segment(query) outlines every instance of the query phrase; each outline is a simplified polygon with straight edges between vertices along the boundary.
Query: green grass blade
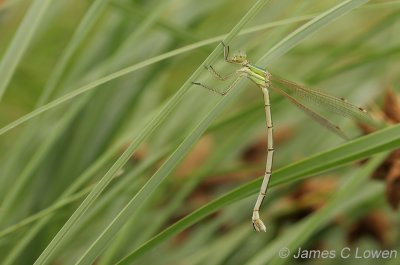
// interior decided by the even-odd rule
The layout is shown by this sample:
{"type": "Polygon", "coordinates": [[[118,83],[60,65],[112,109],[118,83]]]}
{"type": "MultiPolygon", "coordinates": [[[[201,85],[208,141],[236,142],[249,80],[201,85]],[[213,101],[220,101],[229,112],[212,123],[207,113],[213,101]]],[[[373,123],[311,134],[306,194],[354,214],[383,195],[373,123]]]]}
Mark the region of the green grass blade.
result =
{"type": "MultiPolygon", "coordinates": [[[[129,146],[117,161],[113,165],[106,174],[99,182],[88,196],[69,219],[57,234],[35,262],[35,264],[48,264],[52,256],[58,251],[64,240],[68,237],[68,233],[81,217],[90,207],[101,193],[107,186],[115,175],[129,159],[141,143],[149,136],[177,105],[183,98],[191,86],[191,80],[195,80],[204,69],[201,65],[183,85],[176,94],[172,97],[168,103],[150,123],[148,123],[138,136],[129,146]]],[[[261,8],[268,0],[259,0],[253,6],[232,30],[225,39],[225,43],[229,43],[239,32],[243,27],[261,8]]],[[[220,54],[219,45],[207,58],[204,63],[205,65],[212,63],[220,54]]]]}
{"type": "MultiPolygon", "coordinates": [[[[192,50],[224,40],[229,34],[224,34],[188,45],[145,60],[139,63],[132,65],[100,78],[74,90],[36,109],[12,122],[0,128],[0,136],[6,133],[16,127],[60,105],[102,85],[121,77],[134,72],[143,68],[162,61],[192,50]]],[[[274,27],[294,23],[312,18],[315,15],[310,15],[308,16],[303,16],[264,24],[259,26],[251,27],[241,31],[238,35],[242,35],[252,33],[274,27]]]]}
{"type": "Polygon", "coordinates": [[[109,0],[95,0],[91,5],[85,16],[80,23],[77,28],[73,35],[71,40],[66,48],[63,52],[56,64],[48,80],[45,88],[42,94],[38,103],[38,106],[42,105],[50,96],[57,86],[59,82],[67,67],[68,63],[73,55],[77,49],[89,32],[91,30],[101,14],[104,8],[108,4],[109,0]]]}
{"type": "MultiPolygon", "coordinates": [[[[4,237],[31,223],[47,216],[54,212],[56,210],[78,199],[87,194],[92,190],[93,186],[84,189],[78,192],[76,192],[83,184],[88,177],[77,178],[79,180],[72,185],[68,188],[65,193],[61,195],[59,200],[58,200],[53,204],[45,209],[39,212],[24,219],[16,224],[6,228],[0,231],[0,238],[4,237]]],[[[159,154],[154,155],[147,160],[138,167],[136,169],[137,175],[149,167],[157,162],[166,155],[166,151],[162,150],[159,154]]],[[[91,173],[97,170],[89,170],[91,172],[82,174],[82,176],[90,176],[94,174],[91,173]]],[[[121,147],[117,147],[119,148],[114,148],[108,153],[113,154],[118,150],[122,148],[121,147]]],[[[100,159],[101,162],[109,159],[100,159]]],[[[123,184],[127,185],[128,183],[123,184]]],[[[165,150],[169,150],[169,148],[165,150]]]]}
{"type": "MultiPolygon", "coordinates": [[[[83,186],[87,182],[89,178],[96,174],[100,167],[105,164],[105,162],[110,160],[121,148],[122,143],[118,143],[115,147],[108,151],[87,169],[60,197],[54,204],[47,209],[43,211],[45,213],[50,211],[50,209],[55,208],[69,200],[72,197],[76,197],[76,194],[82,194],[82,192],[77,193],[77,190],[83,186]]],[[[52,215],[50,214],[37,222],[18,242],[7,256],[2,265],[14,264],[16,259],[20,256],[26,246],[36,235],[44,227],[52,220],[52,215]]],[[[136,176],[142,173],[157,162],[166,155],[170,148],[163,150],[161,150],[159,154],[154,154],[138,166],[132,174],[136,176]]],[[[119,189],[115,189],[114,193],[122,189],[121,186],[127,186],[130,178],[126,178],[116,185],[120,187],[119,189]]],[[[23,221],[19,224],[23,225],[30,221],[38,216],[33,216],[23,221]]],[[[4,232],[10,231],[8,228],[4,232]]],[[[93,186],[89,187],[92,191],[93,186]]],[[[10,229],[14,229],[11,226],[10,229]]]]}
{"type": "MultiPolygon", "coordinates": [[[[179,48],[143,61],[137,64],[125,68],[103,77],[89,83],[63,96],[40,107],[12,122],[0,128],[0,136],[18,126],[36,117],[41,114],[58,106],[101,85],[148,66],[175,56],[195,49],[207,45],[223,40],[227,43],[232,39],[227,35],[221,35],[180,48],[179,48]]],[[[313,27],[314,30],[301,30],[304,26],[309,24],[311,21],[307,23],[302,27],[297,30],[276,45],[266,54],[263,57],[259,62],[269,62],[270,58],[270,54],[274,54],[275,59],[279,55],[275,55],[275,51],[281,55],[289,50],[310,34],[327,24],[324,19],[319,16],[311,20],[318,25],[313,27]],[[321,20],[325,23],[320,26],[321,20]],[[320,20],[315,21],[318,17],[320,20]]],[[[315,17],[315,15],[308,15],[265,24],[266,25],[252,27],[240,32],[240,35],[245,34],[252,33],[272,27],[294,23],[315,17]]],[[[325,14],[332,15],[329,11],[325,14]]]]}
{"type": "MultiPolygon", "coordinates": [[[[93,25],[97,18],[101,13],[102,6],[103,8],[108,0],[98,0],[94,2],[89,10],[74,33],[72,39],[63,52],[60,58],[57,62],[47,81],[46,85],[35,107],[39,107],[45,103],[53,92],[66,68],[68,62],[93,25]]],[[[8,162],[3,169],[4,178],[14,175],[10,171],[15,165],[15,163],[19,163],[20,157],[26,150],[26,146],[31,140],[32,131],[37,131],[41,126],[40,122],[30,124],[24,129],[24,133],[19,138],[14,148],[10,152],[8,162]]],[[[0,191],[2,191],[1,189],[7,186],[6,183],[11,183],[6,179],[1,179],[0,191]]],[[[17,179],[17,184],[12,187],[20,186],[17,179]]],[[[0,192],[0,194],[4,194],[6,192],[0,192]]],[[[13,178],[13,182],[15,182],[15,178],[13,178]]]]}
{"type": "MultiPolygon", "coordinates": [[[[271,94],[277,149],[273,178],[273,186],[264,210],[268,228],[266,234],[255,236],[249,216],[254,197],[258,190],[265,163],[265,117],[259,90],[246,80],[240,83],[228,98],[221,98],[186,82],[199,81],[221,90],[229,83],[215,80],[202,68],[198,77],[190,77],[257,0],[232,2],[226,1],[165,1],[159,6],[156,1],[95,0],[91,1],[52,1],[6,87],[0,110],[0,171],[0,249],[2,265],[33,264],[50,242],[55,248],[44,263],[85,264],[91,263],[114,264],[133,252],[132,264],[245,264],[251,262],[277,263],[277,242],[292,242],[306,247],[320,240],[338,247],[344,247],[343,236],[349,226],[334,226],[338,213],[348,225],[380,212],[380,216],[398,222],[400,217],[388,208],[396,202],[385,197],[383,181],[362,182],[362,189],[347,200],[327,213],[328,222],[317,220],[312,224],[296,226],[308,217],[282,225],[280,221],[298,208],[281,198],[296,192],[299,183],[316,184],[326,177],[322,187],[330,190],[339,178],[340,184],[328,198],[318,193],[304,199],[331,199],[359,170],[363,170],[380,150],[398,149],[399,144],[394,135],[383,134],[359,142],[342,143],[335,135],[326,133],[279,94],[271,94]],[[180,100],[173,96],[184,84],[190,86],[180,100]],[[162,157],[142,171],[151,156],[162,157]],[[68,229],[57,234],[72,215],[68,229]],[[292,238],[285,232],[298,229],[292,238]],[[215,108],[225,109],[219,114],[214,112],[215,108]],[[62,239],[52,243],[55,234],[62,239]],[[335,153],[331,147],[344,148],[335,153]],[[79,208],[83,201],[87,208],[79,208]]],[[[307,84],[314,80],[312,87],[323,87],[362,106],[370,106],[372,116],[381,120],[384,114],[389,118],[398,98],[397,74],[400,38],[394,33],[400,17],[394,14],[400,10],[400,1],[361,5],[335,20],[328,11],[350,2],[346,0],[314,1],[271,1],[229,43],[233,50],[244,49],[255,64],[267,51],[271,56],[257,65],[285,78],[307,84]],[[325,13],[332,18],[325,25],[315,17],[325,13]],[[295,31],[308,23],[309,31],[295,31]]],[[[7,0],[0,4],[1,15],[0,54],[4,54],[34,1],[7,0]]],[[[237,67],[224,63],[220,45],[215,60],[210,61],[221,74],[227,74],[237,67]]],[[[361,130],[351,120],[333,119],[351,136],[359,135],[361,130]]],[[[355,243],[361,247],[381,243],[362,237],[355,243]]],[[[386,124],[380,127],[378,134],[386,130],[386,124]]]]}
{"type": "MultiPolygon", "coordinates": [[[[44,218],[54,213],[61,208],[76,201],[80,199],[86,195],[91,191],[92,187],[88,187],[83,190],[64,199],[59,200],[49,207],[34,214],[24,219],[19,222],[0,231],[0,238],[4,237],[19,230],[20,229],[34,222],[44,218]]],[[[2,263],[5,264],[7,263],[2,263]]]]}
{"type": "Polygon", "coordinates": [[[371,159],[367,164],[357,170],[353,176],[345,181],[341,187],[329,200],[324,207],[309,217],[293,226],[277,239],[273,241],[262,251],[247,263],[249,265],[265,264],[267,262],[274,265],[283,264],[286,260],[277,257],[276,253],[278,253],[280,248],[285,247],[289,249],[292,254],[293,250],[304,242],[312,235],[319,230],[331,220],[340,213],[350,210],[366,200],[376,196],[377,192],[382,193],[383,187],[378,185],[379,189],[375,189],[376,186],[373,187],[375,192],[368,192],[367,198],[363,197],[361,201],[357,200],[352,200],[360,191],[360,187],[363,186],[367,187],[366,183],[369,177],[373,172],[383,161],[387,156],[389,152],[384,152],[371,159]]]}
{"type": "Polygon", "coordinates": [[[330,23],[354,9],[369,1],[367,0],[347,0],[323,13],[306,23],[283,39],[272,48],[260,59],[260,62],[265,64],[270,62],[276,59],[291,49],[306,37],[310,35],[330,23]]]}
{"type": "MultiPolygon", "coordinates": [[[[102,9],[109,0],[97,0],[92,5],[81,22],[68,45],[57,62],[37,103],[36,106],[39,107],[45,103],[56,87],[60,79],[66,68],[67,64],[79,45],[87,34],[100,14],[102,9]]],[[[2,193],[6,195],[3,200],[3,214],[0,214],[0,223],[2,223],[2,215],[7,215],[7,212],[18,194],[25,184],[40,161],[36,155],[36,167],[31,166],[30,170],[24,170],[20,177],[16,178],[10,173],[10,169],[15,166],[15,163],[19,163],[20,157],[26,150],[26,145],[32,140],[31,137],[33,131],[38,131],[42,126],[40,122],[30,123],[16,143],[14,148],[10,151],[8,164],[3,169],[4,178],[8,176],[13,176],[12,182],[13,182],[12,188],[2,193]]],[[[6,179],[1,179],[2,183],[10,183],[11,181],[6,179]]],[[[47,148],[53,148],[50,144],[47,148]]],[[[33,165],[30,161],[28,165],[33,165]]],[[[75,105],[79,104],[77,101],[75,105]]]]}
{"type": "MultiPolygon", "coordinates": [[[[121,213],[121,219],[115,219],[114,222],[109,227],[98,239],[91,247],[92,248],[87,251],[81,259],[79,264],[87,264],[94,260],[102,249],[106,246],[105,244],[109,242],[109,239],[113,237],[116,232],[118,231],[119,227],[125,218],[125,212],[121,210],[120,215],[121,213]]],[[[305,32],[307,33],[298,34],[304,37],[308,34],[310,34],[314,31],[312,30],[308,31],[305,32]]],[[[281,44],[284,46],[285,44],[286,43],[281,44]]],[[[127,207],[132,208],[129,205],[127,207]]],[[[327,23],[323,24],[326,25],[327,23]]],[[[292,44],[294,43],[293,41],[292,44]]],[[[289,49],[291,48],[290,46],[289,49]]]]}
{"type": "MultiPolygon", "coordinates": [[[[400,146],[400,125],[389,127],[372,134],[356,139],[338,147],[310,157],[275,171],[274,176],[271,180],[271,187],[281,184],[299,180],[324,172],[373,155],[381,152],[395,149],[400,146]]],[[[129,264],[137,258],[157,245],[199,221],[208,215],[223,207],[256,193],[261,185],[262,177],[244,185],[226,194],[202,207],[180,220],[157,235],[132,252],[117,264],[129,264]]]]}
{"type": "Polygon", "coordinates": [[[36,31],[40,23],[44,16],[43,16],[48,8],[52,0],[35,0],[32,4],[24,18],[15,35],[4,55],[0,63],[0,102],[12,77],[21,59],[27,48],[31,42],[32,38],[36,31]]]}
{"type": "Polygon", "coordinates": [[[223,111],[226,106],[240,90],[234,91],[226,97],[220,100],[220,104],[216,105],[215,107],[199,124],[179,146],[175,151],[163,165],[149,180],[110,224],[81,258],[77,263],[78,265],[91,264],[95,260],[107,244],[109,244],[116,234],[132,215],[151,195],[160,184],[171,172],[185,156],[190,150],[190,149],[197,141],[215,118],[223,111]]]}
{"type": "Polygon", "coordinates": [[[20,196],[22,191],[27,185],[31,177],[42,162],[46,159],[47,155],[62,135],[65,130],[73,121],[73,120],[82,108],[87,101],[88,97],[87,96],[80,99],[66,114],[54,127],[55,127],[44,143],[39,147],[35,151],[32,157],[26,164],[24,168],[21,173],[17,176],[14,185],[6,191],[4,199],[2,205],[2,210],[0,214],[0,225],[3,225],[7,219],[7,218],[12,219],[13,217],[12,210],[15,208],[14,205],[17,200],[20,196]]]}

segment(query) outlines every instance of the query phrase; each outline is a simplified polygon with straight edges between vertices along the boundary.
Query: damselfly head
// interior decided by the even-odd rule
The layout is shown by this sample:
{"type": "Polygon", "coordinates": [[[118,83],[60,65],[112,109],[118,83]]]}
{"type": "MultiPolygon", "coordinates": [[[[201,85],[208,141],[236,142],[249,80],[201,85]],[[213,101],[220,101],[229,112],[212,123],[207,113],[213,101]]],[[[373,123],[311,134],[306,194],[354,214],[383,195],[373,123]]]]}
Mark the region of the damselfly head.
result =
{"type": "Polygon", "coordinates": [[[247,63],[247,56],[245,52],[243,51],[239,51],[235,53],[234,53],[231,59],[231,61],[232,61],[239,64],[247,63]]]}

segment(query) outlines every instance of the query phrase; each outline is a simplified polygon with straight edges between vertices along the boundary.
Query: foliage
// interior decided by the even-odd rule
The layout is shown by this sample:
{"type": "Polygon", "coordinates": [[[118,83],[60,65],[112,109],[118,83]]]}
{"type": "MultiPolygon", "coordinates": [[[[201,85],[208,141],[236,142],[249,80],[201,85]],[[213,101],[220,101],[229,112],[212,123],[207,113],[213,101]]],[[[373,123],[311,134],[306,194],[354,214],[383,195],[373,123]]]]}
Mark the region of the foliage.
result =
{"type": "MultiPolygon", "coordinates": [[[[388,125],[378,114],[387,88],[398,88],[400,1],[335,0],[327,1],[260,0],[256,1],[142,1],[138,0],[46,1],[0,0],[0,21],[2,28],[0,47],[0,239],[1,264],[151,264],[288,264],[299,260],[279,258],[278,253],[285,246],[292,252],[300,248],[316,249],[322,245],[327,249],[339,250],[347,246],[354,227],[373,214],[382,219],[374,225],[380,232],[373,240],[359,236],[354,245],[364,249],[398,248],[399,241],[385,235],[394,232],[398,217],[385,200],[384,184],[370,179],[400,144],[400,125],[388,125]],[[233,49],[245,49],[250,59],[278,76],[324,90],[367,108],[380,125],[373,129],[345,119],[334,119],[354,138],[346,143],[316,125],[281,97],[272,93],[272,114],[275,126],[276,152],[271,186],[262,213],[268,233],[257,233],[252,230],[250,216],[264,170],[265,135],[262,93],[244,79],[228,96],[222,97],[192,85],[192,81],[201,81],[222,90],[228,84],[213,80],[203,66],[211,64],[226,74],[233,68],[222,61],[221,40],[233,49]],[[303,188],[319,180],[318,185],[304,194],[303,188]]],[[[336,259],[307,259],[306,264],[338,264],[336,259]]],[[[358,264],[359,260],[350,258],[347,264],[358,264]]],[[[394,262],[382,259],[382,264],[394,262]]]]}

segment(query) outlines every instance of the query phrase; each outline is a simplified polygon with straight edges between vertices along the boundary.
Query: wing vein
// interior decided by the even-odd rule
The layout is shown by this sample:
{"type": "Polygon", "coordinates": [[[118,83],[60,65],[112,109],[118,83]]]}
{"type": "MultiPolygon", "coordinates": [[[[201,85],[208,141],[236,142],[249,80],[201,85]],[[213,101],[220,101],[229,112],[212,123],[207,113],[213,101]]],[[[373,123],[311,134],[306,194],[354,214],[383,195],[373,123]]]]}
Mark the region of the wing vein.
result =
{"type": "Polygon", "coordinates": [[[343,99],[327,94],[320,90],[313,89],[297,84],[293,82],[272,76],[271,79],[276,82],[282,85],[284,89],[286,94],[289,94],[288,91],[293,93],[297,95],[301,98],[309,102],[323,107],[337,114],[350,118],[354,118],[360,120],[370,120],[368,113],[364,109],[347,102],[343,99]]]}
{"type": "Polygon", "coordinates": [[[348,138],[344,132],[340,129],[340,127],[332,123],[324,117],[308,108],[299,102],[294,98],[290,95],[284,91],[274,87],[275,86],[270,86],[271,89],[285,97],[289,99],[292,103],[317,122],[321,125],[325,127],[336,134],[342,138],[347,140],[348,138]]]}

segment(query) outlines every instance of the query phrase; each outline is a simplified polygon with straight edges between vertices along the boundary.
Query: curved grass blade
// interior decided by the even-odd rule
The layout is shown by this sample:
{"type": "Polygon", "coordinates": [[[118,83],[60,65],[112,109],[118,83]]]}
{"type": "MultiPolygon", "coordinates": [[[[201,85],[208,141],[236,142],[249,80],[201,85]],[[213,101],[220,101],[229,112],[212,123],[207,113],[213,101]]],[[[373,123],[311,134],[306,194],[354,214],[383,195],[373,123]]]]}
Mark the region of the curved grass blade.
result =
{"type": "MultiPolygon", "coordinates": [[[[79,197],[87,195],[86,191],[89,192],[92,190],[94,185],[90,185],[90,187],[78,192],[77,191],[88,178],[94,174],[97,170],[93,167],[89,169],[81,175],[82,177],[78,179],[66,190],[54,204],[35,215],[24,220],[20,223],[16,227],[4,230],[4,232],[11,232],[16,229],[18,229],[21,225],[25,225],[29,222],[41,217],[41,215],[46,215],[35,224],[22,239],[18,241],[18,242],[12,250],[5,258],[2,265],[10,265],[15,263],[15,260],[22,254],[20,254],[26,246],[32,239],[53,217],[53,210],[75,198],[79,195],[79,197]]],[[[109,201],[108,197],[116,196],[114,195],[120,193],[121,190],[132,182],[132,179],[140,175],[156,163],[160,162],[160,159],[164,157],[169,152],[171,148],[167,148],[159,151],[159,153],[154,153],[136,167],[134,171],[133,171],[116,184],[99,202],[95,207],[100,208],[105,201],[109,201]]],[[[103,164],[102,161],[109,160],[102,158],[99,164],[103,164]]],[[[114,154],[116,150],[111,150],[110,153],[114,154]]],[[[97,211],[95,209],[92,214],[97,211]]],[[[117,149],[121,151],[121,148],[117,149]]]]}
{"type": "Polygon", "coordinates": [[[330,23],[354,9],[360,6],[369,1],[370,0],[347,0],[337,5],[306,23],[283,39],[267,52],[259,61],[266,64],[276,59],[288,51],[307,36],[308,36],[315,32],[324,26],[330,23]]]}
{"type": "MultiPolygon", "coordinates": [[[[200,66],[161,110],[156,117],[147,124],[139,134],[137,138],[132,142],[104,176],[98,183],[93,190],[64,225],[35,262],[36,265],[41,264],[48,264],[53,256],[56,254],[63,242],[67,240],[71,230],[76,223],[80,220],[83,215],[91,206],[117,173],[125,164],[143,141],[162,123],[168,115],[177,105],[188,91],[191,85],[191,80],[195,80],[200,74],[204,67],[200,66]]],[[[225,43],[229,43],[239,32],[242,27],[257,13],[268,0],[258,0],[236,25],[224,40],[225,43]]],[[[205,59],[203,66],[212,63],[220,53],[219,46],[205,59]]],[[[90,257],[86,257],[90,260],[90,257]]]]}
{"type": "MultiPolygon", "coordinates": [[[[15,224],[0,231],[0,238],[4,237],[10,234],[15,232],[19,229],[32,223],[36,221],[41,220],[46,217],[52,215],[56,211],[61,208],[81,198],[89,193],[93,189],[94,183],[88,187],[76,192],[71,191],[67,193],[61,195],[58,200],[48,207],[26,218],[15,224]]],[[[161,159],[166,156],[167,152],[173,148],[167,148],[162,150],[157,154],[153,154],[144,161],[137,167],[132,175],[136,177],[147,170],[152,166],[160,162],[161,159]]],[[[107,194],[114,194],[119,192],[131,182],[134,177],[124,178],[124,179],[117,183],[113,188],[113,192],[107,194]]]]}
{"type": "Polygon", "coordinates": [[[50,0],[44,0],[38,1],[33,1],[33,2],[24,18],[8,48],[3,57],[0,63],[0,101],[22,57],[30,43],[35,32],[44,16],[43,16],[52,1],[50,0]]]}
{"type": "Polygon", "coordinates": [[[168,159],[152,177],[147,182],[118,215],[103,232],[80,259],[76,264],[82,265],[85,264],[91,264],[101,252],[107,244],[109,244],[120,229],[124,223],[126,223],[132,215],[151,195],[154,191],[186,155],[215,118],[223,111],[225,107],[235,96],[241,90],[235,90],[234,94],[230,94],[228,99],[224,98],[220,100],[220,104],[216,105],[204,119],[199,124],[185,139],[168,159]]]}
{"type": "MultiPolygon", "coordinates": [[[[45,103],[56,87],[58,82],[64,71],[68,62],[83,39],[89,31],[100,14],[102,9],[106,4],[108,0],[96,0],[91,6],[89,10],[79,25],[73,36],[71,41],[66,48],[61,56],[60,60],[56,64],[38,101],[35,106],[39,107],[45,103]]],[[[3,192],[4,196],[3,201],[3,210],[0,216],[0,224],[2,223],[3,215],[8,216],[7,212],[12,206],[20,191],[26,184],[35,168],[39,165],[41,160],[35,154],[36,165],[30,167],[30,170],[26,170],[18,177],[13,176],[13,184],[11,188],[3,192]]],[[[11,176],[10,171],[15,164],[20,162],[19,156],[26,151],[26,146],[31,140],[31,133],[42,126],[38,123],[30,123],[24,132],[16,142],[14,148],[10,151],[9,160],[3,170],[4,177],[11,176]]],[[[76,102],[73,108],[77,108],[78,105],[83,103],[76,102]]],[[[2,183],[9,181],[6,179],[1,179],[2,183]]],[[[44,157],[45,152],[42,153],[41,157],[44,157]]],[[[27,165],[33,165],[30,161],[27,165]]],[[[73,112],[78,113],[75,109],[73,112]]],[[[47,149],[50,150],[51,146],[47,149]]],[[[53,141],[54,144],[57,141],[53,141]]]]}
{"type": "MultiPolygon", "coordinates": [[[[217,36],[207,40],[196,43],[162,54],[125,68],[91,82],[51,102],[42,106],[1,128],[0,129],[0,136],[10,130],[35,117],[43,113],[88,91],[110,81],[155,63],[194,49],[223,40],[227,45],[232,38],[228,38],[230,34],[217,36]]],[[[314,17],[314,18],[292,33],[272,48],[269,52],[265,54],[259,62],[263,62],[268,63],[288,51],[309,35],[313,33],[342,15],[363,4],[367,0],[359,1],[347,1],[316,17],[312,15],[269,23],[264,26],[257,26],[243,30],[239,35],[255,32],[263,29],[288,23],[294,23],[314,17]]]]}
{"type": "MultiPolygon", "coordinates": [[[[324,60],[315,65],[310,71],[310,73],[318,73],[318,75],[312,74],[307,80],[308,83],[318,83],[319,80],[323,80],[325,75],[321,74],[320,69],[323,69],[323,72],[327,72],[327,70],[332,68],[333,65],[337,62],[337,58],[345,53],[350,50],[358,50],[366,43],[389,28],[399,18],[400,14],[397,10],[395,10],[388,15],[384,17],[374,25],[368,28],[364,28],[362,32],[358,32],[351,38],[354,40],[351,40],[344,45],[337,46],[332,48],[324,59],[324,60]]],[[[363,9],[374,5],[376,4],[368,4],[363,6],[363,9]]]]}
{"type": "Polygon", "coordinates": [[[0,213],[0,224],[3,225],[7,220],[7,218],[13,217],[13,213],[12,213],[15,208],[14,204],[18,199],[21,194],[21,192],[27,185],[32,175],[35,170],[41,163],[45,159],[47,154],[49,153],[51,149],[59,139],[67,126],[71,123],[76,116],[83,107],[89,98],[87,94],[86,97],[82,97],[73,107],[70,111],[67,112],[65,116],[61,119],[59,123],[55,125],[52,134],[48,136],[48,139],[42,145],[38,147],[34,154],[33,158],[28,161],[21,173],[17,176],[17,180],[12,187],[6,191],[4,199],[2,203],[2,210],[0,213]]]}
{"type": "MultiPolygon", "coordinates": [[[[228,37],[230,34],[224,34],[218,36],[188,45],[148,59],[136,64],[127,67],[93,81],[70,92],[40,107],[4,126],[0,130],[0,136],[6,133],[16,127],[66,102],[75,98],[76,97],[102,85],[125,75],[129,74],[148,66],[167,59],[195,49],[221,41],[228,37]]],[[[267,23],[263,25],[251,27],[241,31],[237,35],[242,35],[252,33],[270,28],[272,27],[294,23],[312,18],[315,15],[311,15],[305,16],[267,23]]]]}
{"type": "MultiPolygon", "coordinates": [[[[61,199],[50,206],[36,213],[25,218],[17,223],[10,226],[0,231],[0,238],[2,238],[17,231],[22,228],[29,225],[34,222],[40,220],[49,216],[53,214],[58,210],[65,206],[77,201],[81,199],[91,191],[93,187],[90,186],[64,199],[61,199]]],[[[5,264],[7,263],[2,263],[5,264]]]]}
{"type": "Polygon", "coordinates": [[[39,106],[46,102],[56,87],[67,67],[68,63],[79,46],[90,31],[93,27],[107,5],[110,0],[95,0],[91,5],[83,18],[79,24],[70,41],[68,45],[62,53],[55,66],[47,82],[43,92],[37,105],[39,106]]]}
{"type": "Polygon", "coordinates": [[[313,214],[290,227],[283,235],[275,239],[248,262],[247,265],[255,265],[268,263],[275,265],[282,264],[286,259],[278,258],[276,254],[280,248],[285,247],[289,248],[292,253],[295,248],[303,243],[315,233],[321,229],[333,218],[339,214],[348,211],[373,198],[382,193],[383,189],[382,185],[374,185],[370,186],[365,184],[371,174],[384,160],[387,156],[389,152],[384,152],[377,155],[360,168],[349,178],[343,183],[339,189],[327,202],[323,207],[313,214]],[[366,194],[364,188],[360,191],[360,185],[369,191],[366,194]]]}
{"type": "MultiPolygon", "coordinates": [[[[271,180],[270,186],[272,187],[281,184],[299,180],[330,170],[337,168],[358,160],[366,158],[384,151],[393,150],[400,147],[400,124],[398,125],[389,127],[381,130],[369,135],[364,136],[348,142],[340,146],[324,152],[312,156],[275,171],[275,175],[271,180]]],[[[256,193],[263,178],[261,177],[251,182],[243,185],[220,197],[198,209],[164,230],[146,242],[119,261],[117,264],[130,264],[140,256],[152,249],[159,244],[201,220],[210,214],[226,206],[256,193]]]]}
{"type": "MultiPolygon", "coordinates": [[[[95,258],[98,254],[105,246],[104,247],[104,238],[110,238],[112,235],[112,231],[108,233],[106,230],[105,234],[104,232],[99,239],[99,240],[103,240],[100,244],[96,245],[96,241],[91,247],[93,249],[92,253],[88,253],[84,255],[81,259],[82,262],[85,262],[82,264],[86,264],[91,261],[91,259],[95,258]]],[[[300,31],[299,36],[300,34],[302,38],[301,37],[298,41],[303,38],[305,37],[305,33],[300,31]]],[[[115,229],[115,225],[119,223],[114,223],[113,225],[114,227],[109,228],[115,229]]],[[[308,31],[308,35],[309,34],[313,32],[313,30],[308,31]]],[[[287,45],[293,45],[293,41],[292,41],[287,45]]],[[[355,7],[349,6],[351,7],[348,7],[350,10],[355,7]]],[[[121,214],[125,214],[122,210],[120,213],[121,214]]],[[[288,50],[292,47],[290,47],[286,50],[288,50]]],[[[284,43],[280,45],[285,45],[284,43]]],[[[329,11],[328,14],[330,14],[329,11]]],[[[223,102],[223,100],[220,101],[223,102]]]]}

